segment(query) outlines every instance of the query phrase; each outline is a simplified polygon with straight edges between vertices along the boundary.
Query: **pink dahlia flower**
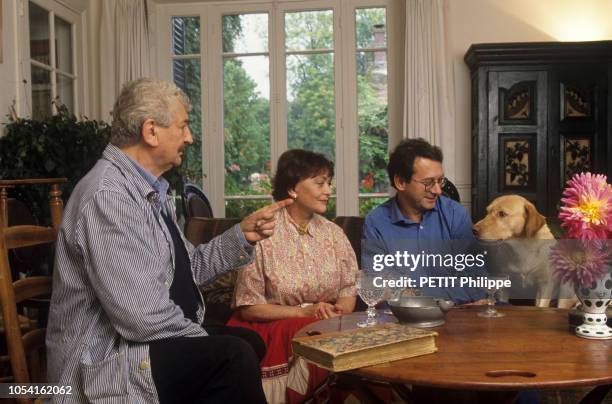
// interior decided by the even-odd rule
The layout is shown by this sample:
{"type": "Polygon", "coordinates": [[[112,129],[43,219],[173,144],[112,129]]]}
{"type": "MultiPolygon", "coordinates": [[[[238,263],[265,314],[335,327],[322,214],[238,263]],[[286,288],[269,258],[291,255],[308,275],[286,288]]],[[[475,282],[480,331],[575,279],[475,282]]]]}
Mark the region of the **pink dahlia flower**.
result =
{"type": "Polygon", "coordinates": [[[600,174],[596,175],[587,172],[578,174],[568,181],[561,200],[564,205],[560,209],[559,219],[562,221],[561,226],[567,228],[567,237],[584,240],[607,239],[612,237],[612,187],[607,182],[606,176],[600,174]]]}
{"type": "Polygon", "coordinates": [[[604,276],[607,270],[607,264],[610,258],[610,254],[605,249],[605,243],[589,241],[571,240],[561,240],[556,245],[551,248],[550,258],[555,275],[564,283],[570,283],[576,286],[587,286],[600,279],[604,276]]]}

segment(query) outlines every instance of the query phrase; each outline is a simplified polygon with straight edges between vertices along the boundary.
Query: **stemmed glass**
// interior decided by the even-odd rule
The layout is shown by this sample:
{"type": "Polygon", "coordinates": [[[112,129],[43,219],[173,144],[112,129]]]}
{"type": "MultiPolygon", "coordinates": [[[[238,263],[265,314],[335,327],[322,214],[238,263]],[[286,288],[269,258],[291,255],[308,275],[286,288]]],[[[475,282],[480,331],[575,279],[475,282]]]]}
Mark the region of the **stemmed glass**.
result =
{"type": "Polygon", "coordinates": [[[488,318],[502,317],[506,315],[500,312],[495,309],[495,305],[496,301],[495,294],[502,288],[496,285],[500,284],[499,280],[500,281],[505,281],[509,279],[508,275],[504,276],[490,276],[486,279],[494,281],[492,286],[490,282],[485,289],[487,294],[487,310],[483,311],[477,313],[478,316],[488,318]]]}
{"type": "Polygon", "coordinates": [[[357,280],[357,290],[360,297],[368,306],[366,313],[367,313],[367,318],[357,323],[357,327],[367,327],[375,325],[378,323],[376,316],[376,311],[375,306],[382,298],[386,289],[374,286],[374,279],[378,274],[363,270],[359,272],[357,280]]]}

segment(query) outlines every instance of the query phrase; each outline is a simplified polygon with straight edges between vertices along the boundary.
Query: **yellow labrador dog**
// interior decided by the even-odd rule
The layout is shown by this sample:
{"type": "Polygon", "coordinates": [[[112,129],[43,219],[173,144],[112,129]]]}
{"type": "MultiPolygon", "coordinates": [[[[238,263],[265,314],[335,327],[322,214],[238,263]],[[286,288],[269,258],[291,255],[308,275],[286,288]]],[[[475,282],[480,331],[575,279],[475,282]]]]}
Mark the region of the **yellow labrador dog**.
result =
{"type": "MultiPolygon", "coordinates": [[[[486,216],[472,227],[478,239],[496,241],[503,241],[514,250],[516,259],[508,265],[510,270],[521,274],[524,284],[537,286],[536,305],[540,307],[548,307],[555,288],[560,288],[559,297],[571,297],[573,293],[570,286],[555,281],[549,263],[549,251],[552,243],[527,243],[524,239],[554,240],[554,237],[546,223],[544,216],[539,213],[533,204],[523,197],[516,195],[506,195],[494,199],[488,206],[486,216]]],[[[558,306],[564,308],[570,308],[576,301],[575,297],[571,298],[559,298],[558,306]]]]}

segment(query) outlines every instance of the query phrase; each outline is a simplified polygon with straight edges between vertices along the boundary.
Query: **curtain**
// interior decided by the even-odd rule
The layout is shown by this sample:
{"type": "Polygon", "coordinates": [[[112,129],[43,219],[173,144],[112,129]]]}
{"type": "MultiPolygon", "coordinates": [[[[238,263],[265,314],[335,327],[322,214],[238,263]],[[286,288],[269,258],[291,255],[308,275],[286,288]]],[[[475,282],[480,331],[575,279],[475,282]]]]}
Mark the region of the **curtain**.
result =
{"type": "Polygon", "coordinates": [[[101,2],[100,33],[100,96],[101,118],[106,121],[110,121],[110,112],[123,84],[129,81],[142,77],[148,77],[151,73],[150,49],[147,10],[147,0],[105,0],[101,2]]]}
{"type": "Polygon", "coordinates": [[[448,175],[452,176],[455,170],[454,95],[454,85],[452,77],[451,59],[446,48],[444,17],[444,0],[406,0],[405,77],[403,123],[403,137],[413,138],[421,137],[442,148],[445,160],[444,165],[448,175]]]}

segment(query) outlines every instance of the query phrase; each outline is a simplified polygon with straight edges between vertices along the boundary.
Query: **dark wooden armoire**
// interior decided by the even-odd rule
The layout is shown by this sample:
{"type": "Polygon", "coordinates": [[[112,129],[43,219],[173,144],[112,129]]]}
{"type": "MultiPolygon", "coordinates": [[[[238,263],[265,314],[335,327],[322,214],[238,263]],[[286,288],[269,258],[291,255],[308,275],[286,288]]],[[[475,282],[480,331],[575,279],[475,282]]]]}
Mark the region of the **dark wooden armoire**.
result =
{"type": "Polygon", "coordinates": [[[585,171],[603,173],[612,179],[612,96],[609,90],[612,83],[612,41],[595,42],[574,42],[477,44],[470,47],[464,59],[471,71],[472,179],[472,214],[474,221],[483,218],[487,204],[497,196],[508,194],[519,194],[532,201],[543,214],[550,217],[556,216],[564,184],[575,173],[585,171]]]}

